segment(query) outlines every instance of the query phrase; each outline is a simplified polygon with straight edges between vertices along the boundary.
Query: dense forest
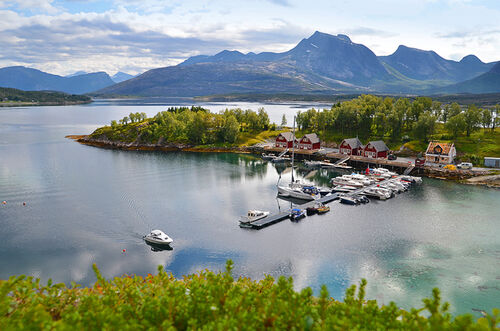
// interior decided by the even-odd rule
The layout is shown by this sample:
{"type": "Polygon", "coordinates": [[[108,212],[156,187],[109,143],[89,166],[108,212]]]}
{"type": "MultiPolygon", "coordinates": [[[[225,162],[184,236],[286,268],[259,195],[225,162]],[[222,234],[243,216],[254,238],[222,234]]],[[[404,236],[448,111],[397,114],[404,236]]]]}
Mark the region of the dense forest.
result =
{"type": "Polygon", "coordinates": [[[112,121],[110,126],[99,128],[92,134],[90,138],[103,138],[114,141],[145,143],[178,142],[199,145],[221,143],[235,143],[240,132],[253,132],[257,133],[271,128],[268,114],[261,108],[256,112],[252,110],[227,109],[218,113],[211,113],[208,109],[192,106],[194,107],[171,107],[164,111],[160,112],[152,118],[147,118],[145,113],[132,113],[118,121],[112,121]]]}
{"type": "MultiPolygon", "coordinates": [[[[479,108],[472,104],[464,106],[454,103],[443,104],[428,97],[404,98],[381,97],[372,95],[362,95],[356,98],[342,102],[335,103],[331,108],[319,110],[314,108],[298,113],[296,120],[298,130],[297,135],[313,132],[318,133],[323,141],[339,143],[342,139],[356,136],[364,141],[382,139],[393,149],[399,148],[404,143],[410,151],[419,152],[425,151],[427,142],[434,139],[455,142],[462,159],[479,164],[484,156],[500,156],[500,133],[497,129],[500,125],[500,104],[487,108],[479,108]]],[[[227,109],[213,114],[207,109],[194,107],[171,107],[151,118],[142,113],[132,113],[118,121],[112,121],[110,125],[98,129],[89,137],[93,139],[142,144],[185,143],[195,145],[211,145],[215,144],[234,145],[249,145],[277,135],[276,124],[270,122],[268,115],[263,108],[257,110],[227,109]]],[[[290,125],[284,115],[280,126],[290,125]]]]}
{"type": "Polygon", "coordinates": [[[86,103],[91,102],[91,98],[87,96],[81,95],[68,94],[60,92],[44,91],[25,91],[12,88],[4,88],[0,87],[0,106],[2,103],[10,105],[13,103],[21,103],[44,104],[63,104],[86,103]]]}

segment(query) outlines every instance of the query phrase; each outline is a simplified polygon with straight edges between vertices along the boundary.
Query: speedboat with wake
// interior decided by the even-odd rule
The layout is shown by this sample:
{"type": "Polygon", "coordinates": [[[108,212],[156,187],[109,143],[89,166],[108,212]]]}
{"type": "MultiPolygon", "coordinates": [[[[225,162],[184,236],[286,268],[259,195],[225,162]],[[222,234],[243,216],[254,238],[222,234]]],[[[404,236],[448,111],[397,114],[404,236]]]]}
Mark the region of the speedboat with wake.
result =
{"type": "Polygon", "coordinates": [[[173,241],[173,239],[171,238],[161,230],[152,230],[149,234],[144,236],[143,238],[146,242],[147,243],[160,246],[165,245],[170,245],[173,241]]]}

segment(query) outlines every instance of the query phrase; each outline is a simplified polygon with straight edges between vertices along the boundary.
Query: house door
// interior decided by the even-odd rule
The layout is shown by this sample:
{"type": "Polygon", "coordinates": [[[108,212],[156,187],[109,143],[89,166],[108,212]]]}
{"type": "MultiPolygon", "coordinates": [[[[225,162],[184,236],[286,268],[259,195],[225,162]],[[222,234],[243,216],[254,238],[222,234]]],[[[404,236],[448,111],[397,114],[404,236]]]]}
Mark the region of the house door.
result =
{"type": "Polygon", "coordinates": [[[435,157],[435,162],[438,163],[439,163],[439,157],[435,157]]]}

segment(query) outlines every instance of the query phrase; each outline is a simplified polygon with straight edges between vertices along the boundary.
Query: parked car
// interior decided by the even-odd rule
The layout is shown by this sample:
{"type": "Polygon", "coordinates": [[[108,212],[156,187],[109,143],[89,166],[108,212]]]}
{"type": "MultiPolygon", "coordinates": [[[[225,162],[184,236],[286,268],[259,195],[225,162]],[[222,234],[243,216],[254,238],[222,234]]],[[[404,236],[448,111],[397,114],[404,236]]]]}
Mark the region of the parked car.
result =
{"type": "Polygon", "coordinates": [[[397,158],[397,156],[393,154],[388,154],[387,159],[390,160],[396,160],[397,158]]]}
{"type": "Polygon", "coordinates": [[[458,163],[457,168],[462,169],[472,169],[473,166],[472,163],[467,162],[463,162],[459,164],[458,163]]]}

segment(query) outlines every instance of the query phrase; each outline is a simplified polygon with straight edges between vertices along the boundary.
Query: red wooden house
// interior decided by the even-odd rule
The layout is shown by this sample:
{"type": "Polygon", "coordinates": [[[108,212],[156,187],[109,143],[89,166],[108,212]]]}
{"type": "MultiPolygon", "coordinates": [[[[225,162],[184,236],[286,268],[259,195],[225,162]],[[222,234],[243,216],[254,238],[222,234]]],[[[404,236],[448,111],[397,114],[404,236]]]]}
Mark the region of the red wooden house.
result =
{"type": "Polygon", "coordinates": [[[340,145],[339,148],[339,153],[349,155],[358,155],[363,152],[363,148],[362,144],[358,138],[351,138],[349,139],[344,139],[340,145]]]}
{"type": "Polygon", "coordinates": [[[386,158],[388,154],[389,149],[384,142],[385,141],[378,140],[380,141],[371,141],[364,147],[363,151],[363,155],[364,157],[375,158],[386,158]]]}
{"type": "Polygon", "coordinates": [[[302,137],[299,141],[298,143],[298,147],[299,149],[310,150],[316,150],[320,149],[320,140],[316,133],[310,133],[312,134],[307,134],[302,137]]]}
{"type": "Polygon", "coordinates": [[[292,132],[281,132],[276,138],[275,145],[276,147],[287,148],[292,148],[293,146],[293,142],[297,143],[297,141],[293,135],[292,132]]]}

